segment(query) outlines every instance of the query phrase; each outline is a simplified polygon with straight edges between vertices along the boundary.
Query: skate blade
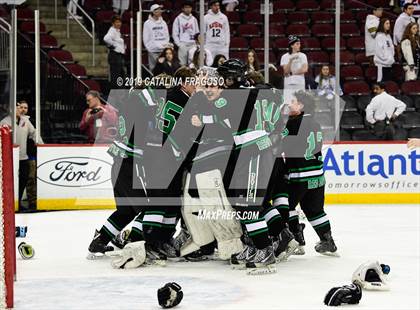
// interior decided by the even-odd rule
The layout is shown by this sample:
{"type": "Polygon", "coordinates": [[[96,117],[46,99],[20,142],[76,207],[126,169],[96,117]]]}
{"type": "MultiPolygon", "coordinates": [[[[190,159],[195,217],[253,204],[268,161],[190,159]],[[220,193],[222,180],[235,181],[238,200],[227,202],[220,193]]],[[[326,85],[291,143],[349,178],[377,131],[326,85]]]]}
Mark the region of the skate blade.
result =
{"type": "Polygon", "coordinates": [[[289,242],[287,247],[285,251],[279,254],[280,255],[276,258],[276,262],[280,262],[287,261],[288,259],[295,251],[299,246],[299,243],[293,239],[289,242]]]}
{"type": "Polygon", "coordinates": [[[242,264],[231,264],[231,268],[234,270],[246,270],[247,268],[246,269],[246,264],[244,263],[242,264]]]}
{"type": "Polygon", "coordinates": [[[147,260],[147,258],[145,263],[146,265],[155,266],[166,267],[166,260],[147,260]]]}
{"type": "Polygon", "coordinates": [[[340,255],[337,251],[335,252],[330,252],[318,253],[325,256],[336,257],[340,257],[340,255]]]}
{"type": "Polygon", "coordinates": [[[107,257],[106,256],[106,255],[102,253],[95,253],[89,252],[87,256],[86,255],[86,259],[91,260],[101,260],[107,257]]]}
{"type": "Polygon", "coordinates": [[[305,255],[305,251],[304,246],[298,246],[294,252],[293,255],[305,255]]]}
{"type": "Polygon", "coordinates": [[[247,270],[246,274],[249,275],[260,275],[276,273],[277,271],[276,266],[275,264],[271,264],[263,267],[247,268],[247,270]]]}

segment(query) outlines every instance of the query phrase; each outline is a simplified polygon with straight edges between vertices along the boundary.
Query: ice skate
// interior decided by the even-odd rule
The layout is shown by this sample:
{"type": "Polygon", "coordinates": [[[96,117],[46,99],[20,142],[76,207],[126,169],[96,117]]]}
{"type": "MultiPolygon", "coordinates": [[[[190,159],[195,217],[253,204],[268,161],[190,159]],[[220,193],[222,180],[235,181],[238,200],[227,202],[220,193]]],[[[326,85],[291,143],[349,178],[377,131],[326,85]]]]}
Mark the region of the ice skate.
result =
{"type": "Polygon", "coordinates": [[[324,240],[322,240],[316,244],[315,248],[316,252],[317,252],[324,255],[331,256],[339,257],[339,255],[337,252],[337,248],[331,235],[331,232],[328,232],[324,234],[324,240]]]}
{"type": "Polygon", "coordinates": [[[296,255],[304,255],[305,253],[305,248],[304,250],[305,243],[303,231],[305,227],[305,225],[304,223],[300,223],[298,227],[298,231],[294,233],[293,232],[295,240],[299,243],[299,245],[293,254],[296,255]]]}
{"type": "Polygon", "coordinates": [[[113,251],[115,249],[111,246],[109,246],[103,241],[102,241],[100,232],[96,229],[94,237],[88,248],[89,254],[88,252],[87,259],[92,260],[103,258],[105,252],[113,251]]]}
{"type": "Polygon", "coordinates": [[[146,243],[146,260],[145,264],[148,265],[166,266],[167,257],[157,248],[153,245],[146,243]]]}
{"type": "Polygon", "coordinates": [[[129,238],[128,238],[130,234],[130,230],[128,229],[122,231],[110,241],[115,246],[120,249],[122,249],[124,248],[126,244],[130,242],[129,238]]]}
{"type": "Polygon", "coordinates": [[[256,252],[256,248],[254,246],[250,245],[246,245],[240,253],[234,254],[231,256],[230,263],[233,269],[242,270],[246,269],[246,262],[250,260],[254,256],[256,252]]]}
{"type": "Polygon", "coordinates": [[[256,249],[255,255],[246,263],[247,273],[249,275],[258,275],[263,274],[276,273],[276,259],[274,254],[274,250],[272,244],[263,249],[256,249]]]}
{"type": "Polygon", "coordinates": [[[299,246],[299,243],[295,240],[293,235],[291,231],[286,227],[281,232],[277,243],[272,245],[277,245],[277,247],[274,247],[274,252],[276,259],[277,262],[284,261],[286,261],[295,251],[299,246]]]}

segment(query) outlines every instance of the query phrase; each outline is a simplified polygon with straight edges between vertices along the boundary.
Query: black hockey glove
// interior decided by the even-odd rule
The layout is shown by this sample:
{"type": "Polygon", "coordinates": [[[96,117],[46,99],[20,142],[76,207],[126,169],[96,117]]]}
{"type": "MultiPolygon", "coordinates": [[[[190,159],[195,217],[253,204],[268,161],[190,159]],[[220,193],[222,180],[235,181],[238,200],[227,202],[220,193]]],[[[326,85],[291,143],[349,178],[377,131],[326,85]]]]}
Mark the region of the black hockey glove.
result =
{"type": "Polygon", "coordinates": [[[157,293],[159,305],[164,308],[171,308],[177,306],[181,301],[183,297],[183,294],[181,286],[174,282],[170,282],[172,283],[166,283],[164,287],[160,288],[157,293]]]}
{"type": "Polygon", "coordinates": [[[325,297],[324,301],[325,305],[330,306],[338,306],[343,303],[350,304],[358,304],[362,296],[362,291],[361,287],[357,284],[352,284],[339,287],[335,287],[329,290],[329,291],[325,297]]]}

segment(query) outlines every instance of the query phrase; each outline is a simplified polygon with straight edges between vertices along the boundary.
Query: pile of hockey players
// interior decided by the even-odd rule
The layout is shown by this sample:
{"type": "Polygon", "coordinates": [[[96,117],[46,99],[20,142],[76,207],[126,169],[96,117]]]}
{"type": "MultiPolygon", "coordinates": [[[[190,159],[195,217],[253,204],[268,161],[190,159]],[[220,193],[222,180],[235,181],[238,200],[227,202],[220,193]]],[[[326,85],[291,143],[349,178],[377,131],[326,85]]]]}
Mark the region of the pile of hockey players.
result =
{"type": "Polygon", "coordinates": [[[112,257],[112,266],[116,268],[133,268],[149,264],[164,264],[167,259],[197,261],[213,258],[229,261],[234,269],[246,270],[248,274],[276,273],[276,263],[286,260],[292,255],[303,255],[305,243],[303,232],[305,225],[299,222],[298,204],[320,239],[314,248],[319,254],[337,255],[337,249],[332,237],[330,223],[324,209],[324,177],[322,157],[322,134],[320,125],[314,120],[315,99],[309,92],[297,91],[290,102],[284,103],[282,92],[261,81],[259,75],[247,73],[245,65],[240,60],[230,59],[216,69],[206,67],[198,72],[182,66],[175,74],[176,86],[168,89],[151,88],[144,85],[130,90],[112,90],[109,100],[119,111],[118,137],[108,150],[114,160],[111,176],[117,208],[95,235],[89,247],[89,258],[94,259],[105,254],[112,257]],[[131,229],[125,229],[131,223],[131,229]],[[219,84],[220,78],[225,82],[219,84]]]}

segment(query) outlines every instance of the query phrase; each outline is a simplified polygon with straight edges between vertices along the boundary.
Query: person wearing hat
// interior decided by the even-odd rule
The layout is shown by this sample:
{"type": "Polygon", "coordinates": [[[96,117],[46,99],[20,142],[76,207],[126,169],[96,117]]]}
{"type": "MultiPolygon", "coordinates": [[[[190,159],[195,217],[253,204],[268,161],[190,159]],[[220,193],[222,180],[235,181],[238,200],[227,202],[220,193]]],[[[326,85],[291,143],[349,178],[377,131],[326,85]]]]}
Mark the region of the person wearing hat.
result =
{"type": "Polygon", "coordinates": [[[199,32],[199,27],[197,19],[192,15],[192,10],[193,6],[191,1],[187,0],[189,1],[184,1],[182,11],[175,19],[173,25],[172,32],[172,36],[175,44],[178,48],[178,55],[179,61],[181,65],[186,65],[188,61],[188,52],[191,48],[195,46],[195,40],[194,38],[195,34],[199,32]]]}
{"type": "Polygon", "coordinates": [[[214,55],[223,54],[228,60],[229,58],[230,32],[229,23],[227,16],[220,11],[220,0],[209,0],[209,6],[210,8],[208,12],[204,17],[204,21],[205,29],[204,33],[205,37],[205,48],[209,50],[213,56],[214,55]]]}
{"type": "Polygon", "coordinates": [[[414,5],[410,2],[412,1],[406,1],[403,6],[403,11],[398,17],[396,21],[394,26],[393,41],[395,46],[398,46],[401,42],[403,34],[408,24],[415,22],[415,18],[413,17],[414,9],[414,5]]]}
{"type": "Polygon", "coordinates": [[[159,56],[166,47],[173,47],[173,44],[169,43],[169,32],[168,27],[166,23],[162,17],[162,7],[158,4],[153,4],[150,8],[151,12],[148,19],[144,24],[143,31],[143,42],[145,46],[148,53],[149,70],[153,70],[156,64],[156,61],[159,56]]]}
{"type": "Polygon", "coordinates": [[[288,38],[289,51],[281,57],[281,65],[283,69],[284,73],[284,99],[286,104],[290,103],[294,93],[299,90],[305,90],[305,74],[308,70],[308,63],[306,55],[300,51],[301,47],[300,39],[294,35],[290,35],[288,38]]]}
{"type": "Polygon", "coordinates": [[[372,14],[367,15],[365,25],[365,48],[366,56],[371,59],[371,64],[373,64],[373,57],[375,53],[375,40],[376,32],[380,22],[380,18],[382,17],[383,12],[383,8],[379,7],[380,8],[374,8],[372,12],[372,14]]]}

